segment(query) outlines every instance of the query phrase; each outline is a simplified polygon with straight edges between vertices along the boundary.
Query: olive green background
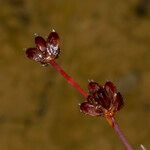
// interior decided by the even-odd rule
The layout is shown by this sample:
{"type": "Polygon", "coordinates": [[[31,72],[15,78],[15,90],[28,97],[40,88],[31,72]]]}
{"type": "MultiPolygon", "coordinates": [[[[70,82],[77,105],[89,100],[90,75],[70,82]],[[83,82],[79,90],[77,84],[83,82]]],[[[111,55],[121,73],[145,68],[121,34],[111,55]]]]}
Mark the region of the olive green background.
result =
{"type": "Polygon", "coordinates": [[[82,96],[74,89],[50,66],[44,67],[26,58],[25,53],[25,48],[34,47],[34,32],[46,38],[53,27],[58,32],[61,38],[61,48],[62,52],[57,62],[87,91],[88,79],[92,79],[103,85],[108,79],[115,83],[124,97],[125,105],[123,109],[118,113],[116,117],[122,129],[129,140],[134,146],[136,150],[140,149],[140,144],[144,144],[147,149],[150,150],[150,10],[150,3],[144,8],[146,13],[137,12],[137,7],[141,7],[142,0],[129,0],[127,1],[121,0],[27,0],[1,0],[0,3],[0,101],[0,149],[3,150],[123,150],[124,148],[122,144],[107,123],[104,118],[92,117],[86,116],[80,113],[78,104],[84,100],[82,96]]]}

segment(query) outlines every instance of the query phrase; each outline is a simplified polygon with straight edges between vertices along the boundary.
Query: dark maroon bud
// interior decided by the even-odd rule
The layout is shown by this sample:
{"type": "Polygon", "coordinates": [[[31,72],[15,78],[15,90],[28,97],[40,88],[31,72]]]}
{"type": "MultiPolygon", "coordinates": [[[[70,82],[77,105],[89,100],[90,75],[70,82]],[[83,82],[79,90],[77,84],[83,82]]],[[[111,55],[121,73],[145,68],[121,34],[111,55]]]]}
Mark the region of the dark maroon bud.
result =
{"type": "Polygon", "coordinates": [[[60,54],[59,39],[59,35],[54,31],[50,33],[47,40],[47,51],[51,59],[54,59],[58,58],[59,54],[60,54]]]}
{"type": "Polygon", "coordinates": [[[114,100],[113,104],[114,106],[116,111],[119,111],[124,105],[124,103],[122,95],[121,96],[120,92],[118,92],[114,100]]]}
{"type": "Polygon", "coordinates": [[[26,50],[26,54],[29,59],[33,59],[33,58],[37,51],[37,48],[29,48],[26,50]]]}
{"type": "Polygon", "coordinates": [[[48,37],[47,42],[48,43],[55,45],[55,46],[59,44],[59,38],[60,40],[58,33],[54,31],[50,33],[48,37]]]}
{"type": "Polygon", "coordinates": [[[99,84],[95,82],[91,81],[90,83],[89,81],[88,88],[89,92],[92,93],[93,93],[99,90],[100,88],[99,84]]]}
{"type": "Polygon", "coordinates": [[[36,38],[35,36],[35,43],[37,48],[43,52],[46,52],[46,45],[47,47],[46,42],[41,36],[37,36],[36,38]]]}
{"type": "Polygon", "coordinates": [[[42,52],[36,48],[29,48],[26,50],[26,54],[28,58],[34,60],[38,62],[41,62],[43,60],[42,56],[42,52]]]}
{"type": "Polygon", "coordinates": [[[109,92],[116,93],[117,91],[116,86],[111,82],[109,81],[105,83],[104,87],[109,94],[109,92]]]}
{"type": "Polygon", "coordinates": [[[91,116],[100,116],[104,113],[103,112],[100,108],[97,108],[97,106],[95,106],[87,102],[85,102],[80,105],[80,110],[84,113],[91,116]]]}

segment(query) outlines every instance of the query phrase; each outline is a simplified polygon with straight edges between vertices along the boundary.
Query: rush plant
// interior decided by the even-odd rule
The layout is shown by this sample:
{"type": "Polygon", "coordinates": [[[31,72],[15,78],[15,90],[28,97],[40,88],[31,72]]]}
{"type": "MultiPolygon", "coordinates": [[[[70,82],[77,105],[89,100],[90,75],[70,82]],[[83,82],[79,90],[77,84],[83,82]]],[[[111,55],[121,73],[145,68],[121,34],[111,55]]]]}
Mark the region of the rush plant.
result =
{"type": "Polygon", "coordinates": [[[32,48],[28,48],[26,51],[26,54],[28,58],[42,64],[43,65],[50,65],[61,75],[66,79],[68,83],[78,91],[83,97],[84,98],[84,102],[80,104],[80,111],[85,114],[88,115],[95,117],[104,117],[109,124],[114,130],[123,144],[126,150],[133,150],[133,148],[124,135],[115,119],[115,114],[123,107],[124,103],[123,98],[120,92],[118,92],[116,86],[110,81],[106,82],[103,86],[94,81],[89,81],[88,86],[88,92],[84,91],[76,81],[70,76],[66,73],[61,66],[57,64],[56,59],[59,57],[60,51],[59,43],[60,39],[58,33],[53,30],[49,35],[47,39],[46,40],[40,36],[36,36],[35,39],[35,44],[36,46],[32,48]]]}

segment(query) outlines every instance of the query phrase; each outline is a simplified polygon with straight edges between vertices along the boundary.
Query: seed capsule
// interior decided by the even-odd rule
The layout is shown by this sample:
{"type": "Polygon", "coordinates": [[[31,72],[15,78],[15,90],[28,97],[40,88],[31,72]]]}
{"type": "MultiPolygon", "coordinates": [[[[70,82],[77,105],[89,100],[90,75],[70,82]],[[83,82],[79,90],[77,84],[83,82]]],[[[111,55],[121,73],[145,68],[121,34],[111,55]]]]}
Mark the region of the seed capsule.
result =
{"type": "Polygon", "coordinates": [[[26,50],[26,54],[28,58],[33,60],[37,62],[42,62],[43,60],[42,52],[36,48],[29,48],[26,50]]]}
{"type": "Polygon", "coordinates": [[[40,51],[45,52],[46,50],[46,42],[41,36],[37,36],[36,38],[35,36],[35,42],[36,46],[40,51]]]}

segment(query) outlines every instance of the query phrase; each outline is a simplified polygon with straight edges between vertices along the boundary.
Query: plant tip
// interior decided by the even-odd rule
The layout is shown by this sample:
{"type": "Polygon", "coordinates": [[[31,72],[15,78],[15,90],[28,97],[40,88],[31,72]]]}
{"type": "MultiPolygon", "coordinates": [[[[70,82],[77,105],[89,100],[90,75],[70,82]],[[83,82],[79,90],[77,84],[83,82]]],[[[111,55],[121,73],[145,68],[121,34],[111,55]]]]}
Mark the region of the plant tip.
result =
{"type": "Polygon", "coordinates": [[[52,28],[52,32],[55,32],[54,28],[53,30],[52,28]]]}
{"type": "Polygon", "coordinates": [[[34,36],[37,37],[39,35],[36,33],[34,33],[34,36]]]}

